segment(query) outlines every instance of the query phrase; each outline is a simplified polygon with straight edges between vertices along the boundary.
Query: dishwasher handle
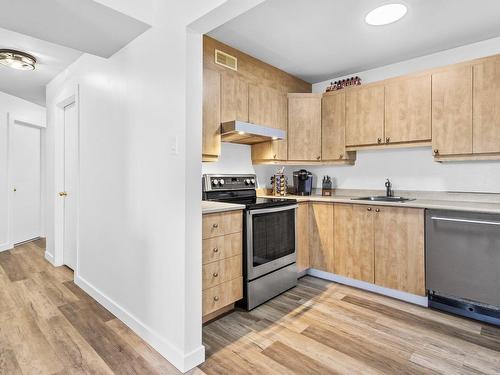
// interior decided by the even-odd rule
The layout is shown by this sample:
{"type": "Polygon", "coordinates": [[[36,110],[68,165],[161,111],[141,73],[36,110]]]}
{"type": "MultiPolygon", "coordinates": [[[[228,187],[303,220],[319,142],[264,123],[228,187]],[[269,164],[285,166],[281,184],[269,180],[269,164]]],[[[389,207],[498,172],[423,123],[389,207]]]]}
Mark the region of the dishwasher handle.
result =
{"type": "Polygon", "coordinates": [[[435,221],[443,221],[450,222],[467,223],[474,224],[491,225],[500,226],[500,222],[495,221],[475,220],[465,219],[455,218],[432,216],[431,219],[435,221]]]}

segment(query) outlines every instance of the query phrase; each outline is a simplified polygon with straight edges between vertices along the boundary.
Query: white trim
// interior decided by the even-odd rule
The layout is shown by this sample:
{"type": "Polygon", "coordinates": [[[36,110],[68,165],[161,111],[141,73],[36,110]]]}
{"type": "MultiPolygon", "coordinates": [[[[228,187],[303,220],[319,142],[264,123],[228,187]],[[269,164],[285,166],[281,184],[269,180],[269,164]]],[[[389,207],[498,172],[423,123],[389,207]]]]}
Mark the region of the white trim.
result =
{"type": "Polygon", "coordinates": [[[54,256],[51,254],[46,250],[44,254],[44,256],[47,261],[53,265],[55,265],[54,262],[54,256]]]}
{"type": "Polygon", "coordinates": [[[201,346],[191,352],[184,355],[178,348],[163,337],[159,336],[155,331],[99,290],[79,275],[75,277],[75,284],[82,289],[124,323],[138,335],[152,346],[157,351],[183,373],[203,362],[204,358],[204,347],[201,346]]]}
{"type": "Polygon", "coordinates": [[[307,272],[308,275],[331,281],[354,287],[376,293],[425,307],[428,307],[428,298],[400,291],[383,287],[377,285],[362,281],[349,278],[335,274],[315,269],[309,269],[307,272]]]}
{"type": "Polygon", "coordinates": [[[13,249],[13,244],[11,243],[5,242],[7,243],[0,244],[0,252],[1,252],[13,249]]]}
{"type": "MultiPolygon", "coordinates": [[[[7,116],[7,185],[8,189],[7,196],[7,242],[6,246],[11,246],[6,250],[14,248],[14,227],[13,223],[14,207],[13,200],[14,202],[13,187],[13,151],[14,139],[13,135],[14,125],[18,125],[32,127],[40,130],[40,154],[44,149],[42,144],[43,140],[41,131],[46,128],[45,126],[21,120],[8,111],[7,116]]],[[[43,158],[41,153],[40,158],[40,204],[39,231],[38,235],[41,236],[43,217],[42,219],[43,194],[44,190],[42,185],[44,181],[42,174],[43,170],[42,165],[43,158]]],[[[6,245],[0,245],[0,249],[6,245]]]]}

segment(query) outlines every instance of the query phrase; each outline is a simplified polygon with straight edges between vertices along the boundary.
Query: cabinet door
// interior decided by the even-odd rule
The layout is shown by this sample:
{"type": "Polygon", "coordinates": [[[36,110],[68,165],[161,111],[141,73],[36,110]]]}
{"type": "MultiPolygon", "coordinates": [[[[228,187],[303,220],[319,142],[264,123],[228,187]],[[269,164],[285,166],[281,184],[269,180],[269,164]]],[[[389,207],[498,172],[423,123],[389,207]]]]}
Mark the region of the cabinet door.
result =
{"type": "Polygon", "coordinates": [[[329,93],[323,95],[321,108],[322,112],[322,130],[321,134],[322,146],[322,160],[336,160],[347,159],[348,155],[345,150],[345,91],[341,91],[337,92],[329,93]]]}
{"type": "Polygon", "coordinates": [[[468,65],[463,66],[452,67],[432,75],[432,139],[433,149],[436,156],[441,155],[472,154],[472,67],[468,65]]]}
{"type": "Polygon", "coordinates": [[[314,202],[310,204],[309,217],[309,235],[310,257],[310,266],[312,268],[329,272],[333,272],[334,262],[334,232],[333,228],[334,212],[334,205],[331,203],[322,203],[314,202]]]}
{"type": "Polygon", "coordinates": [[[473,153],[496,153],[500,152],[500,58],[492,58],[480,64],[474,65],[473,72],[473,153]]]}
{"type": "Polygon", "coordinates": [[[375,283],[381,286],[414,294],[425,296],[424,251],[424,209],[385,207],[380,207],[375,215],[375,283]]]}
{"type": "Polygon", "coordinates": [[[374,217],[373,208],[363,205],[335,204],[334,227],[334,245],[335,249],[334,260],[334,272],[339,275],[371,283],[374,283],[374,217]]]}
{"type": "Polygon", "coordinates": [[[220,154],[220,145],[221,141],[220,134],[220,104],[221,82],[220,75],[217,71],[206,69],[204,69],[203,74],[203,131],[202,152],[204,161],[212,161],[216,160],[220,154]]]}
{"type": "Polygon", "coordinates": [[[346,146],[372,145],[382,143],[384,139],[384,85],[369,85],[371,86],[347,89],[346,94],[346,146]]]}
{"type": "Polygon", "coordinates": [[[296,223],[297,233],[296,237],[297,239],[296,247],[297,255],[297,266],[298,272],[304,271],[310,267],[309,235],[309,203],[299,203],[296,216],[297,224],[296,223]]]}
{"type": "MultiPolygon", "coordinates": [[[[252,145],[252,161],[287,161],[287,139],[283,140],[279,140],[266,142],[252,145]]],[[[287,117],[288,116],[287,109],[287,97],[285,94],[272,90],[270,92],[270,104],[273,115],[273,123],[272,127],[287,131],[288,124],[287,117]]],[[[257,118],[252,116],[252,120],[257,118]]]]}
{"type": "Polygon", "coordinates": [[[401,78],[390,82],[385,87],[385,142],[389,143],[427,141],[431,139],[431,78],[430,73],[418,76],[401,78]]]}
{"type": "Polygon", "coordinates": [[[224,72],[221,77],[221,123],[236,120],[247,122],[248,120],[248,84],[237,77],[236,74],[229,72],[224,72]]]}
{"type": "Polygon", "coordinates": [[[288,94],[288,159],[300,161],[317,161],[321,159],[321,94],[288,94]]]}

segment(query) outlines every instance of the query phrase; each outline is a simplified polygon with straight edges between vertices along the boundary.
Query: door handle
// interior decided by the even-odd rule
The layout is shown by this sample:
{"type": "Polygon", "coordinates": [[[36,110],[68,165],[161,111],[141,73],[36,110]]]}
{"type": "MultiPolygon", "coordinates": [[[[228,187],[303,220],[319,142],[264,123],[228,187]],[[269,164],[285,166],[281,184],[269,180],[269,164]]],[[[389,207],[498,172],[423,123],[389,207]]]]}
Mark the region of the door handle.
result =
{"type": "Polygon", "coordinates": [[[68,195],[67,192],[59,192],[59,196],[64,197],[68,195]]]}

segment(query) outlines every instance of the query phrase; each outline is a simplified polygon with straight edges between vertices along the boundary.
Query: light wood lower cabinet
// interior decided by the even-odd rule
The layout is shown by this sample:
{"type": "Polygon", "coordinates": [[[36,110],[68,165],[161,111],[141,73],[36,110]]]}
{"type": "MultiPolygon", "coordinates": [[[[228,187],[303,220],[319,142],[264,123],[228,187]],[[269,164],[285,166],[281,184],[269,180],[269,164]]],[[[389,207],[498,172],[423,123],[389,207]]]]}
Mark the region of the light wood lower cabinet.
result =
{"type": "Polygon", "coordinates": [[[333,229],[334,223],[334,205],[330,203],[311,202],[309,206],[309,233],[310,267],[313,268],[329,272],[333,272],[334,268],[334,233],[333,229]]]}
{"type": "Polygon", "coordinates": [[[424,210],[413,208],[380,207],[374,216],[375,279],[375,284],[389,288],[399,290],[418,295],[425,296],[425,275],[424,252],[424,210]]]}
{"type": "Polygon", "coordinates": [[[374,282],[374,250],[373,246],[374,232],[374,225],[373,208],[364,205],[342,204],[335,205],[334,228],[335,247],[334,266],[334,272],[339,275],[372,283],[374,282]]]}
{"type": "Polygon", "coordinates": [[[242,210],[203,215],[202,221],[203,225],[202,261],[203,317],[204,322],[210,320],[232,308],[235,302],[243,297],[242,264],[242,210]]]}
{"type": "Polygon", "coordinates": [[[296,228],[297,232],[296,236],[297,240],[296,246],[297,258],[297,269],[299,273],[304,271],[310,268],[310,260],[309,237],[309,203],[304,202],[298,204],[296,216],[296,228]]]}

